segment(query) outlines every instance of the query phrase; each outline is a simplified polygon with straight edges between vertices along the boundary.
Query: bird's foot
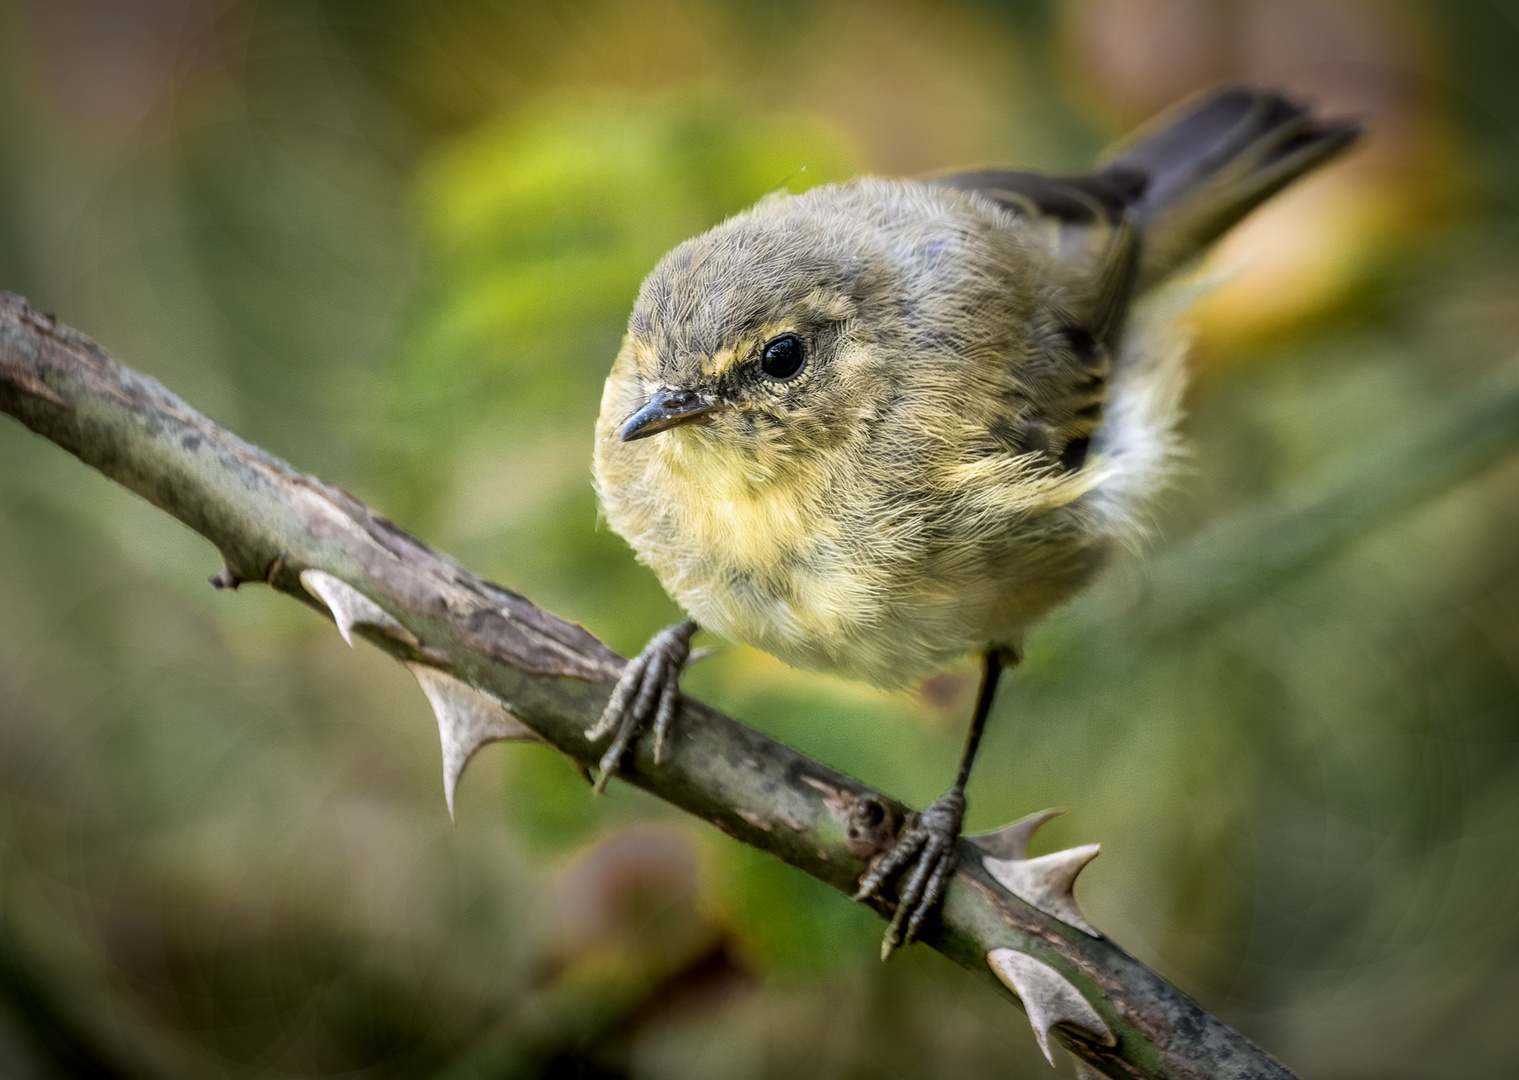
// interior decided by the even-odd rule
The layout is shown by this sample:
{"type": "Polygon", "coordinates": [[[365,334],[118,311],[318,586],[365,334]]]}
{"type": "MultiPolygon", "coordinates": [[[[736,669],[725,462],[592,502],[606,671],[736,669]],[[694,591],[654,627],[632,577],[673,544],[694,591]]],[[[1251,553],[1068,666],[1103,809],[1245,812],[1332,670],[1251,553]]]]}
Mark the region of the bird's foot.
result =
{"type": "Polygon", "coordinates": [[[639,655],[626,666],[600,719],[584,733],[586,738],[594,742],[615,731],[615,735],[599,763],[600,775],[593,789],[599,794],[618,771],[633,742],[652,721],[654,741],[654,761],[659,762],[665,738],[674,720],[680,702],[679,679],[691,655],[690,642],[697,629],[696,623],[688,620],[666,628],[654,636],[639,655]]]}
{"type": "Polygon", "coordinates": [[[925,919],[941,898],[956,863],[955,846],[960,835],[966,807],[964,791],[955,786],[909,822],[893,847],[862,881],[854,899],[858,901],[879,894],[882,886],[893,877],[899,877],[896,910],[882,944],[882,961],[886,960],[895,949],[914,940],[925,919]]]}

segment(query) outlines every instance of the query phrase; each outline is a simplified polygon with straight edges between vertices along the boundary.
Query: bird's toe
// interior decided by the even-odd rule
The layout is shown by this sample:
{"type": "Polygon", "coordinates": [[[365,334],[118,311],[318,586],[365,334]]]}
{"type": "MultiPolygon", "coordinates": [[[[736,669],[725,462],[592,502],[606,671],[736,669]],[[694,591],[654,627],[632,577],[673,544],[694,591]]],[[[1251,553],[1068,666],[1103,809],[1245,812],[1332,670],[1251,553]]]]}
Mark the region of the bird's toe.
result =
{"type": "Polygon", "coordinates": [[[965,809],[964,792],[952,789],[927,809],[900,835],[896,844],[862,881],[856,896],[857,900],[877,895],[888,880],[898,878],[896,909],[882,944],[882,960],[886,959],[898,947],[911,943],[941,899],[955,866],[955,846],[959,837],[965,809]]]}
{"type": "Polygon", "coordinates": [[[659,760],[664,741],[679,709],[679,679],[690,655],[690,640],[698,627],[688,621],[667,628],[655,636],[640,654],[625,667],[601,717],[584,735],[593,742],[612,734],[612,740],[599,761],[600,775],[595,785],[596,793],[602,792],[612,776],[617,774],[634,742],[652,722],[655,736],[655,761],[659,760]]]}

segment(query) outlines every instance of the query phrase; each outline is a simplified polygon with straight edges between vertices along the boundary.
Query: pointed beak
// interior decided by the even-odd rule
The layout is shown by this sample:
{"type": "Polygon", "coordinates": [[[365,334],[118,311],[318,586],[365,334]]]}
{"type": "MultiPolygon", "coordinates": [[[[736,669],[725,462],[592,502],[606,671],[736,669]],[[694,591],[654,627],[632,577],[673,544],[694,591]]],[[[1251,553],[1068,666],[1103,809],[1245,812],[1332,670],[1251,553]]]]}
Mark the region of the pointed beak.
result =
{"type": "Polygon", "coordinates": [[[662,389],[655,392],[646,404],[626,420],[620,431],[620,439],[625,442],[644,438],[678,425],[694,421],[716,410],[720,405],[708,396],[690,390],[662,389]]]}

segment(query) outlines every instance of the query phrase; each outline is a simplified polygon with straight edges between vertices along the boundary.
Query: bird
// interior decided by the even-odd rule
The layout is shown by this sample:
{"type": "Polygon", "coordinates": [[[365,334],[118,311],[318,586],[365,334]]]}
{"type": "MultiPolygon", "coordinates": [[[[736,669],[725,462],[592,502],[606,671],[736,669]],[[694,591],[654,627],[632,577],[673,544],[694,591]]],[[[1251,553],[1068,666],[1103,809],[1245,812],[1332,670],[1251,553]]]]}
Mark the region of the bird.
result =
{"type": "Polygon", "coordinates": [[[652,736],[656,764],[680,711],[679,681],[698,628],[756,647],[797,668],[830,671],[886,688],[904,688],[977,655],[983,668],[958,772],[946,794],[904,822],[891,847],[868,866],[854,898],[895,902],[882,957],[917,937],[952,876],[971,769],[1002,673],[1019,662],[1027,633],[1048,611],[1077,594],[1137,531],[1146,502],[1163,486],[1176,450],[1185,350],[1168,322],[1165,286],[1258,204],[1351,146],[1363,132],[1359,119],[1324,119],[1276,90],[1232,85],[1174,108],[1119,145],[1095,171],[1071,177],[988,168],[907,179],[870,177],[772,195],[665,254],[642,284],[604,390],[594,438],[593,477],[603,516],[690,617],[659,632],[624,670],[589,740],[608,739],[596,791],[618,772],[636,738],[652,736]]]}

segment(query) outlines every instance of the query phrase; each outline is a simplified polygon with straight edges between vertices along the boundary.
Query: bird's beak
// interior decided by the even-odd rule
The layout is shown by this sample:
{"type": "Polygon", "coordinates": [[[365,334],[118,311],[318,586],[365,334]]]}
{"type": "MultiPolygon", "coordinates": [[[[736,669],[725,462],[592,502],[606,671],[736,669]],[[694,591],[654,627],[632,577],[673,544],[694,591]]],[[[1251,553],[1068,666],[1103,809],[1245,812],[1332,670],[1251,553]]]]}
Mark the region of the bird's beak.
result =
{"type": "Polygon", "coordinates": [[[620,439],[625,442],[644,438],[678,425],[694,421],[712,412],[720,406],[709,396],[688,390],[674,389],[662,389],[655,392],[647,403],[626,420],[620,431],[620,439]]]}

